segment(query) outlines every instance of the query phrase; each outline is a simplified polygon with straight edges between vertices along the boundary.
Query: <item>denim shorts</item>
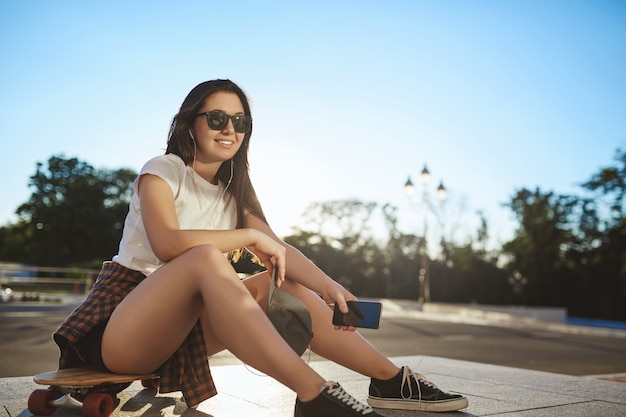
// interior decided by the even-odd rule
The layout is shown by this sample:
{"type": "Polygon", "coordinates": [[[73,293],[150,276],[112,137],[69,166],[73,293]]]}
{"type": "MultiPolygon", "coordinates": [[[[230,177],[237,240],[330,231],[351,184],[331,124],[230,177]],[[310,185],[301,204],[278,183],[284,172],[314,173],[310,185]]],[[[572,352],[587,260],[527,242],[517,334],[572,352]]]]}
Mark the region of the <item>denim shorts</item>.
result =
{"type": "Polygon", "coordinates": [[[83,360],[89,365],[103,371],[110,372],[103,362],[102,355],[102,349],[101,349],[103,333],[108,321],[104,321],[99,323],[80,340],[76,346],[76,350],[83,360]]]}

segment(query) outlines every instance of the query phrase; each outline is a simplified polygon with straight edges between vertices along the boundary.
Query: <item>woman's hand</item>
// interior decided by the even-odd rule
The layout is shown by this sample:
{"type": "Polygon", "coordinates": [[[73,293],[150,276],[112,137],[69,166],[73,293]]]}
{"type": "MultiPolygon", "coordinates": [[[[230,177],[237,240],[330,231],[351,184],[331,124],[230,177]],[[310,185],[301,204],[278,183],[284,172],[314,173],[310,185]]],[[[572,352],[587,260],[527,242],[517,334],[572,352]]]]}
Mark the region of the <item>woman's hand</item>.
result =
{"type": "Polygon", "coordinates": [[[277,268],[276,281],[276,287],[280,287],[285,279],[285,268],[286,248],[271,237],[257,230],[252,229],[254,232],[254,238],[252,244],[247,245],[247,248],[253,252],[266,267],[271,276],[275,267],[277,268]]]}
{"type": "MultiPolygon", "coordinates": [[[[323,298],[329,306],[333,304],[338,305],[339,309],[342,313],[347,314],[349,311],[346,301],[356,301],[358,297],[356,297],[337,282],[331,280],[329,284],[322,294],[323,298]]],[[[352,326],[333,326],[336,330],[353,331],[357,329],[352,326]]]]}

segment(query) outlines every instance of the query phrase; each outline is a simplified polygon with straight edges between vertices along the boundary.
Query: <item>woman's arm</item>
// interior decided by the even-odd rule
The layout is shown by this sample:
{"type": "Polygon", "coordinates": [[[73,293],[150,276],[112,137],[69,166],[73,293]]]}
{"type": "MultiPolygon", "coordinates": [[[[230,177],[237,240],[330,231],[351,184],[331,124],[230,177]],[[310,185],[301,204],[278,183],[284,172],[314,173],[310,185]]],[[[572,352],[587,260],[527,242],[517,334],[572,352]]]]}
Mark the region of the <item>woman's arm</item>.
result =
{"type": "Polygon", "coordinates": [[[263,262],[270,261],[278,265],[279,276],[284,277],[284,268],[285,250],[283,246],[276,243],[273,239],[257,230],[249,228],[230,230],[181,230],[176,214],[173,193],[168,184],[158,176],[146,174],[139,179],[138,189],[142,218],[149,242],[156,256],[165,263],[194,247],[207,244],[214,245],[225,253],[243,247],[251,247],[263,262]]]}
{"type": "MultiPolygon", "coordinates": [[[[342,286],[327,275],[297,249],[281,240],[272,230],[269,226],[255,215],[250,213],[245,216],[244,224],[247,228],[251,228],[259,231],[271,237],[277,242],[284,246],[286,250],[286,275],[291,279],[322,295],[322,296],[327,303],[334,302],[338,304],[342,312],[347,313],[348,308],[345,302],[358,299],[342,286]]],[[[281,284],[277,282],[277,287],[281,284]]]]}

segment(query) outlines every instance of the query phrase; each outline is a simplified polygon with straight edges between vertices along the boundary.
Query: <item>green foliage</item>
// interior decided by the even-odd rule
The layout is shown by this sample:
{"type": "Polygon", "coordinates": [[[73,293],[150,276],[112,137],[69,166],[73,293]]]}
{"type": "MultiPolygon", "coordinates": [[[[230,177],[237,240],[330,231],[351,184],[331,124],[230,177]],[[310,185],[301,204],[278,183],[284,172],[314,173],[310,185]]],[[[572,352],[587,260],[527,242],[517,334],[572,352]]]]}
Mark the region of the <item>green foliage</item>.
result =
{"type": "Polygon", "coordinates": [[[503,250],[513,255],[514,259],[509,265],[511,269],[517,270],[530,279],[526,290],[529,303],[535,305],[564,305],[563,278],[562,270],[564,253],[567,244],[572,240],[572,234],[568,223],[577,201],[566,196],[558,196],[553,193],[543,193],[538,189],[532,192],[526,189],[522,189],[516,193],[509,205],[517,217],[520,226],[513,240],[503,245],[503,250]]]}
{"type": "MultiPolygon", "coordinates": [[[[561,195],[550,191],[517,189],[507,205],[516,216],[519,226],[513,238],[499,250],[487,251],[489,231],[487,219],[479,211],[480,227],[466,243],[441,240],[439,255],[429,260],[432,301],[462,303],[542,305],[567,307],[571,315],[626,321],[626,153],[617,150],[614,165],[601,169],[582,185],[585,196],[561,195]]],[[[77,265],[95,267],[116,253],[136,174],[129,170],[99,170],[74,158],[52,156],[45,169],[40,162],[29,184],[33,191],[31,198],[17,209],[18,223],[0,228],[0,260],[51,266],[68,266],[77,265]]],[[[390,297],[418,299],[418,272],[424,261],[425,238],[398,230],[397,207],[355,200],[343,200],[311,204],[305,213],[306,229],[296,229],[285,241],[298,248],[324,271],[361,297],[390,297]],[[370,228],[375,224],[384,226],[385,236],[370,228]]],[[[239,270],[251,273],[262,269],[250,259],[245,258],[236,265],[239,270]]]]}
{"type": "MultiPolygon", "coordinates": [[[[471,302],[486,304],[517,304],[567,307],[571,315],[626,321],[626,205],[626,154],[618,151],[615,158],[617,165],[601,169],[582,188],[595,194],[585,197],[565,195],[524,188],[516,191],[508,205],[517,217],[519,227],[513,239],[502,246],[501,251],[488,252],[486,248],[489,233],[487,220],[479,211],[480,225],[474,239],[462,244],[441,240],[441,257],[430,261],[431,293],[433,301],[466,303],[471,302]],[[503,267],[499,266],[498,259],[509,260],[503,267]]],[[[396,207],[349,200],[312,205],[305,215],[312,225],[312,230],[299,230],[286,240],[299,248],[323,270],[343,283],[359,296],[384,296],[416,299],[418,295],[417,279],[424,239],[420,237],[402,233],[397,226],[396,207]],[[382,245],[373,239],[368,229],[378,208],[388,233],[386,241],[382,245]]]]}
{"type": "Polygon", "coordinates": [[[136,173],[128,169],[110,170],[97,170],[90,165],[75,158],[66,158],[62,156],[53,156],[48,161],[47,168],[38,162],[35,173],[30,179],[29,186],[33,191],[28,201],[20,206],[16,212],[19,217],[18,223],[2,229],[2,242],[0,246],[0,259],[40,265],[55,266],[80,265],[87,266],[96,266],[116,253],[136,173]]]}
{"type": "Polygon", "coordinates": [[[502,304],[512,304],[517,302],[512,296],[511,288],[507,281],[506,271],[500,268],[494,263],[484,259],[480,252],[474,249],[472,242],[461,246],[450,245],[449,252],[449,258],[444,262],[431,262],[431,288],[433,300],[457,303],[502,304]]]}
{"type": "MultiPolygon", "coordinates": [[[[598,173],[594,174],[590,180],[581,186],[593,192],[601,192],[600,197],[607,200],[610,210],[610,223],[621,223],[626,215],[626,152],[617,149],[614,159],[618,166],[606,167],[601,169],[598,173]]],[[[619,224],[613,225],[619,227],[619,224]]]]}
{"type": "Polygon", "coordinates": [[[524,292],[526,302],[531,305],[550,305],[567,306],[571,314],[596,318],[626,320],[626,224],[624,203],[626,194],[626,154],[617,150],[615,159],[618,165],[601,169],[582,187],[595,194],[586,198],[543,192],[538,189],[533,192],[523,189],[517,192],[509,205],[519,220],[519,228],[513,240],[503,245],[503,251],[513,258],[507,267],[511,270],[517,270],[527,278],[528,284],[524,292]]]}
{"type": "Polygon", "coordinates": [[[318,266],[347,287],[364,296],[372,296],[380,293],[386,283],[380,279],[381,273],[381,264],[380,259],[384,258],[379,247],[376,243],[369,226],[374,211],[377,207],[376,203],[353,200],[346,200],[311,204],[304,215],[315,231],[300,231],[297,235],[285,237],[285,241],[301,249],[304,254],[315,262],[318,266]]]}

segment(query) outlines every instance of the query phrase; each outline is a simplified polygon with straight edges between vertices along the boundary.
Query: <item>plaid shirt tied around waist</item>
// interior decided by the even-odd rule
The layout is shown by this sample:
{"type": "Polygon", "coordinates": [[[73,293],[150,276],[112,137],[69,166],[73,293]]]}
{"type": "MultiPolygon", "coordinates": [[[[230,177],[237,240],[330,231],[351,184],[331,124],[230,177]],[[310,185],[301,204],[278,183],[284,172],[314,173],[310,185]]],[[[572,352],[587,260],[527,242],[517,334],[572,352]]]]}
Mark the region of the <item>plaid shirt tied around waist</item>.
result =
{"type": "MultiPolygon", "coordinates": [[[[145,277],[142,273],[131,270],[115,262],[105,262],[96,282],[84,302],[69,315],[54,334],[53,338],[60,350],[59,369],[86,366],[85,362],[77,353],[75,346],[88,332],[101,322],[108,320],[116,307],[145,277]]],[[[187,406],[192,407],[217,394],[210,371],[205,343],[200,321],[198,321],[192,329],[181,346],[158,370],[160,376],[159,391],[165,393],[176,391],[182,391],[187,406]]]]}

